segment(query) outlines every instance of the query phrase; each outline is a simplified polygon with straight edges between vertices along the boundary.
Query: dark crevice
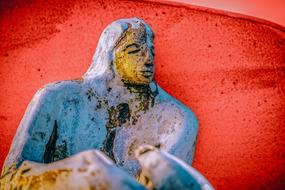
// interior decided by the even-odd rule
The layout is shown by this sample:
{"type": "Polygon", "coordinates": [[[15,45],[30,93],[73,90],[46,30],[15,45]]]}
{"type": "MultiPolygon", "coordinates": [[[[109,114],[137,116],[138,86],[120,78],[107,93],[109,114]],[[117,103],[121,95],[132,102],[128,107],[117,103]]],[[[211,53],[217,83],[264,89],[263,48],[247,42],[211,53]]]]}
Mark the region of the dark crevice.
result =
{"type": "Polygon", "coordinates": [[[102,151],[110,158],[116,163],[116,161],[113,150],[115,135],[116,137],[116,128],[107,128],[107,133],[105,141],[104,139],[103,147],[102,151]]]}
{"type": "Polygon", "coordinates": [[[57,131],[58,129],[57,120],[55,120],[53,130],[49,139],[48,144],[47,142],[43,158],[44,163],[50,163],[54,161],[54,155],[56,147],[56,142],[58,137],[58,133],[57,131]]]}
{"type": "Polygon", "coordinates": [[[123,124],[130,120],[130,116],[131,116],[130,112],[131,112],[128,104],[126,103],[121,103],[115,107],[113,105],[112,107],[108,109],[109,119],[106,125],[107,132],[106,137],[103,143],[103,146],[101,150],[110,158],[116,163],[116,161],[113,150],[115,137],[116,137],[116,128],[121,126],[123,124]]]}
{"type": "Polygon", "coordinates": [[[130,120],[130,109],[128,104],[126,103],[122,103],[117,106],[118,114],[118,118],[120,125],[124,124],[125,123],[129,120],[130,120]]]}

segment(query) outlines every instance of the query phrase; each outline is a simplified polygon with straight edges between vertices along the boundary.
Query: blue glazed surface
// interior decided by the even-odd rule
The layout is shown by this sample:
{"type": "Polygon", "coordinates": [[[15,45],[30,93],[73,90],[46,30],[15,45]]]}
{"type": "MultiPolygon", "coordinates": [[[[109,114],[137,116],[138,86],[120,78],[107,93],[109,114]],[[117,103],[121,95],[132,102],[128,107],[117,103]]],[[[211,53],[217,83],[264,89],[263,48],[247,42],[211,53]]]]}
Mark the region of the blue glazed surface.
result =
{"type": "MultiPolygon", "coordinates": [[[[80,80],[62,81],[49,84],[39,90],[32,100],[22,120],[18,129],[8,156],[5,162],[5,169],[14,164],[20,165],[23,161],[28,160],[43,163],[48,163],[60,160],[86,150],[97,149],[106,153],[118,166],[122,167],[132,175],[136,175],[139,170],[139,165],[134,156],[134,151],[139,145],[148,144],[158,147],[180,158],[188,164],[192,163],[198,129],[197,119],[191,110],[160,88],[154,79],[148,84],[130,86],[123,83],[114,66],[114,48],[116,43],[128,28],[137,29],[142,25],[146,33],[146,38],[153,36],[153,32],[145,22],[137,18],[119,20],[112,23],[103,31],[91,65],[87,72],[80,80]]],[[[148,46],[153,45],[151,40],[146,42],[148,46]]]]}

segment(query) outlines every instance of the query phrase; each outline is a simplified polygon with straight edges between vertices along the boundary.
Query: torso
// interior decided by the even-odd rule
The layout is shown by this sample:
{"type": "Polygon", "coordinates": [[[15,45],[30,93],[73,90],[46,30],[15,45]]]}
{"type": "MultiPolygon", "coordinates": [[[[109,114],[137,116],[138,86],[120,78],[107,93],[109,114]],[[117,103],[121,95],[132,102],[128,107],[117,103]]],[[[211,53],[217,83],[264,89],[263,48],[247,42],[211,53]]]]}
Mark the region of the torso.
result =
{"type": "MultiPolygon", "coordinates": [[[[175,155],[177,150],[180,148],[183,152],[188,152],[192,159],[194,147],[189,149],[193,140],[188,138],[190,133],[194,132],[190,137],[195,139],[197,130],[195,128],[189,132],[189,119],[186,118],[185,113],[192,112],[178,103],[164,92],[156,96],[152,105],[150,102],[146,109],[136,108],[140,105],[133,106],[127,97],[125,100],[120,97],[122,101],[114,101],[114,97],[101,96],[93,89],[88,87],[77,85],[73,86],[68,83],[61,92],[61,90],[55,90],[57,98],[50,103],[54,106],[53,111],[55,115],[50,117],[47,114],[46,120],[51,119],[48,122],[54,123],[50,136],[51,146],[54,142],[54,150],[50,152],[45,152],[43,157],[49,159],[42,162],[52,162],[63,159],[70,156],[85,150],[92,149],[102,150],[104,152],[120,166],[124,168],[131,174],[136,175],[140,167],[134,157],[134,151],[139,145],[146,144],[150,144],[170,152],[175,155]],[[111,138],[107,138],[110,133],[110,129],[116,130],[111,138]],[[188,144],[184,141],[190,139],[188,144]],[[68,91],[63,90],[68,89],[68,91]]],[[[176,155],[180,157],[184,160],[190,160],[183,155],[176,155]]]]}

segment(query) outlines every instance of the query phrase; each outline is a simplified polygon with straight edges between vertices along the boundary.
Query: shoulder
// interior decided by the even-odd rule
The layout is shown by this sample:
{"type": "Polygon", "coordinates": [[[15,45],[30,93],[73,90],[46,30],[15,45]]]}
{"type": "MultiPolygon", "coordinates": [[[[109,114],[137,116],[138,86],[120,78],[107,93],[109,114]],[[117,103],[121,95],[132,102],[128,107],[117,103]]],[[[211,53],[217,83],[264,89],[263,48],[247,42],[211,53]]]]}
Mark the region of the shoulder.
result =
{"type": "Polygon", "coordinates": [[[197,129],[198,127],[198,121],[196,116],[193,111],[181,102],[167,93],[167,92],[162,89],[163,88],[158,87],[159,95],[159,105],[160,103],[162,107],[165,107],[173,113],[177,113],[175,114],[170,114],[177,117],[178,114],[181,118],[179,119],[183,119],[185,126],[197,129]]]}
{"type": "Polygon", "coordinates": [[[46,93],[58,92],[63,90],[68,91],[73,91],[75,92],[79,90],[82,85],[82,83],[75,80],[65,80],[63,81],[58,81],[46,84],[46,85],[41,88],[40,88],[38,92],[41,93],[45,94],[46,93]]]}
{"type": "MultiPolygon", "coordinates": [[[[80,88],[81,84],[76,83],[78,82],[70,81],[57,81],[59,82],[54,82],[46,84],[35,93],[27,108],[27,112],[36,112],[42,110],[42,111],[47,110],[43,108],[48,108],[50,109],[55,106],[60,102],[57,101],[60,101],[62,96],[66,96],[64,97],[70,96],[73,94],[80,93],[80,88]]],[[[25,113],[24,118],[26,115],[25,113]]]]}
{"type": "Polygon", "coordinates": [[[58,81],[46,84],[41,88],[38,90],[34,97],[34,99],[51,99],[55,98],[60,95],[67,94],[71,93],[71,94],[75,93],[79,93],[82,85],[81,82],[80,82],[73,80],[67,80],[65,81],[58,81]]]}

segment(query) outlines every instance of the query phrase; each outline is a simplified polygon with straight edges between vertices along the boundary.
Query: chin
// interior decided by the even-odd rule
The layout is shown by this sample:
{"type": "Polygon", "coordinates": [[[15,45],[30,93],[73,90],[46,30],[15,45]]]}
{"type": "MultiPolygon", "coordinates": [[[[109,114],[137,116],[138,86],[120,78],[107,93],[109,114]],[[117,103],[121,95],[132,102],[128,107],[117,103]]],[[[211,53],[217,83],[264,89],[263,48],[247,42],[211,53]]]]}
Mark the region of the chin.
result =
{"type": "Polygon", "coordinates": [[[149,84],[153,81],[153,77],[152,76],[150,77],[143,77],[146,79],[142,81],[144,82],[141,83],[145,84],[149,84]]]}
{"type": "Polygon", "coordinates": [[[134,85],[147,85],[151,83],[152,81],[153,83],[154,77],[155,76],[149,76],[139,75],[139,77],[138,75],[134,81],[134,79],[124,80],[124,83],[126,83],[134,85]]]}
{"type": "Polygon", "coordinates": [[[154,80],[150,79],[152,80],[147,79],[147,80],[136,81],[135,84],[140,85],[147,85],[149,84],[154,80]]]}

